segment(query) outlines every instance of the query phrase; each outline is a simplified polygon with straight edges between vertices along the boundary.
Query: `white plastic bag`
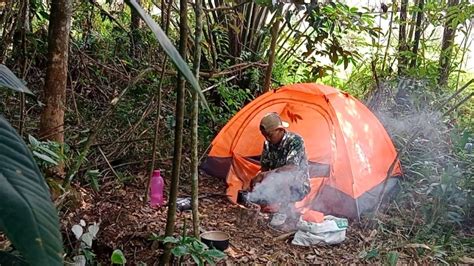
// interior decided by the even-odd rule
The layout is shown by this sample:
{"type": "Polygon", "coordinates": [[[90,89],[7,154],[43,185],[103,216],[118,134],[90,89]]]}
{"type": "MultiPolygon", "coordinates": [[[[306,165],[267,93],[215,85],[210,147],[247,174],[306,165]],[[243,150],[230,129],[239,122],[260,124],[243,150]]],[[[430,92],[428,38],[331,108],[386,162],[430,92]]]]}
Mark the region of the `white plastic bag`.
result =
{"type": "Polygon", "coordinates": [[[320,223],[316,223],[305,221],[300,218],[300,219],[297,225],[298,230],[295,235],[292,244],[296,245],[305,246],[315,245],[323,243],[328,244],[336,244],[340,243],[345,240],[346,231],[348,227],[348,221],[344,218],[340,218],[328,215],[324,217],[324,221],[320,223]]]}

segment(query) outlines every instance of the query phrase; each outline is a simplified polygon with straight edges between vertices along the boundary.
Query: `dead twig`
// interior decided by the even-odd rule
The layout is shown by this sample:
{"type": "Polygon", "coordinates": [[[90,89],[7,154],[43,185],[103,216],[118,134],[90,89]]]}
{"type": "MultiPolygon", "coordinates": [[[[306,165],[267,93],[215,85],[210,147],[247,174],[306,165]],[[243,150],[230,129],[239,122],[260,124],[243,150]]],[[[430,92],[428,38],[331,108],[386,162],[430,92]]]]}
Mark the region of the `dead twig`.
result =
{"type": "Polygon", "coordinates": [[[106,16],[115,23],[119,26],[119,28],[129,35],[129,37],[131,37],[131,33],[114,17],[107,11],[102,8],[99,3],[98,3],[94,0],[89,0],[89,2],[93,5],[98,8],[101,13],[106,16]]]}
{"type": "MultiPolygon", "coordinates": [[[[114,158],[127,151],[129,147],[130,147],[133,142],[127,142],[126,145],[122,146],[118,151],[116,150],[113,151],[108,154],[108,157],[114,158]],[[115,157],[113,157],[114,155],[115,157]]],[[[150,128],[146,128],[146,129],[142,131],[142,132],[138,134],[137,138],[140,138],[146,133],[150,130],[150,128]]]]}
{"type": "Polygon", "coordinates": [[[214,88],[219,86],[220,84],[227,83],[227,82],[232,80],[236,78],[237,76],[238,75],[233,75],[235,76],[232,76],[211,86],[201,91],[203,92],[203,93],[208,91],[214,88]]]}
{"type": "Polygon", "coordinates": [[[100,147],[98,147],[99,152],[100,152],[104,159],[107,164],[112,172],[119,181],[120,179],[120,177],[114,169],[114,168],[110,163],[106,156],[100,147]]]}
{"type": "Polygon", "coordinates": [[[139,142],[152,140],[152,138],[148,137],[150,138],[141,138],[126,140],[121,141],[105,142],[92,144],[91,147],[100,146],[105,146],[122,143],[128,143],[139,142]]]}

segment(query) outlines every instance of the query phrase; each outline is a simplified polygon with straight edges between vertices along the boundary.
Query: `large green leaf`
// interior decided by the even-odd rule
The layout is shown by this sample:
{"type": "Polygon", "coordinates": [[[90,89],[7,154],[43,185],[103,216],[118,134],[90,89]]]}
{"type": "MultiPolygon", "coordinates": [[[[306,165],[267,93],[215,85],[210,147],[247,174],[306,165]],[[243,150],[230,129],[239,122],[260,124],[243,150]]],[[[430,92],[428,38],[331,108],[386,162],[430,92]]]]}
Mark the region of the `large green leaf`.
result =
{"type": "Polygon", "coordinates": [[[197,92],[204,106],[211,112],[208,105],[204,95],[201,90],[198,82],[187,64],[183,59],[177,50],[171,42],[164,31],[161,28],[139,4],[134,0],[127,0],[130,4],[137,12],[140,16],[150,28],[155,35],[158,41],[165,52],[168,55],[180,72],[186,79],[190,83],[192,88],[197,92]]]}
{"type": "Polygon", "coordinates": [[[15,255],[4,251],[0,251],[0,265],[19,266],[28,266],[28,264],[21,258],[15,255]]]}
{"type": "Polygon", "coordinates": [[[33,95],[33,94],[25,85],[9,68],[2,64],[0,64],[0,87],[4,87],[20,92],[27,93],[33,95]]]}
{"type": "Polygon", "coordinates": [[[23,141],[5,119],[0,114],[0,227],[15,247],[23,256],[30,265],[63,265],[62,256],[63,252],[61,235],[59,229],[58,215],[50,198],[50,194],[44,179],[29,150],[23,141]]]}

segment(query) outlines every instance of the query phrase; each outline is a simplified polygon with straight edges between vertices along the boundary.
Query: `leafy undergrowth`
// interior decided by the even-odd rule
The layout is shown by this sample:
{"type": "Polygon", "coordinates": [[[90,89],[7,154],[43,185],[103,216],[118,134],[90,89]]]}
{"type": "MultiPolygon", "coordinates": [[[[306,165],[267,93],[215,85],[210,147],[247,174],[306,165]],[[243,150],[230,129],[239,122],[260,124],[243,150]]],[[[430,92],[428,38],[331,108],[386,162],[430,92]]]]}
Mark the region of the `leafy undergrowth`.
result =
{"type": "MultiPolygon", "coordinates": [[[[222,230],[231,234],[230,247],[226,252],[227,258],[219,263],[243,263],[262,264],[270,262],[276,262],[288,264],[313,263],[385,263],[389,264],[402,263],[429,263],[445,261],[449,256],[433,242],[422,242],[417,238],[410,238],[405,229],[411,230],[420,228],[420,218],[408,219],[410,210],[406,210],[402,213],[397,210],[394,203],[386,214],[380,214],[369,229],[367,222],[359,223],[351,221],[345,242],[338,245],[330,246],[298,247],[291,244],[291,239],[281,237],[285,232],[273,229],[268,226],[269,215],[260,214],[256,226],[251,226],[239,224],[239,207],[230,203],[222,194],[225,188],[225,182],[202,176],[200,186],[200,204],[201,224],[202,230],[222,230]],[[410,225],[407,220],[413,221],[410,225]]],[[[96,260],[103,264],[109,264],[112,252],[117,249],[122,250],[127,260],[135,265],[154,265],[158,260],[162,250],[159,242],[150,240],[151,234],[164,235],[167,208],[153,209],[143,202],[143,195],[145,180],[144,176],[140,176],[132,183],[125,186],[112,182],[104,185],[100,194],[86,188],[78,188],[80,193],[80,206],[72,210],[63,210],[62,225],[66,246],[70,252],[78,245],[70,228],[82,219],[90,223],[100,222],[100,229],[91,251],[96,254],[96,260]]],[[[176,233],[182,232],[183,224],[186,219],[187,229],[191,223],[191,213],[179,213],[177,217],[176,233]]],[[[469,259],[468,252],[463,256],[458,256],[458,260],[462,262],[469,259]]],[[[181,190],[180,197],[189,195],[187,191],[181,190]]]]}

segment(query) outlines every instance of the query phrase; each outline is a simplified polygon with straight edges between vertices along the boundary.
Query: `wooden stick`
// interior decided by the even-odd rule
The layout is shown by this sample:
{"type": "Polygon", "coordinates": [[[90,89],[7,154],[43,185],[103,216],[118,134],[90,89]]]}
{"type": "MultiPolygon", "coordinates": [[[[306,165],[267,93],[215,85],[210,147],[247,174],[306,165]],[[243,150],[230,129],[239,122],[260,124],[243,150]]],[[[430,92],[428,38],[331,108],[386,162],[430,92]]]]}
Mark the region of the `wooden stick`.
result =
{"type": "Polygon", "coordinates": [[[297,231],[290,231],[292,232],[285,233],[274,238],[273,237],[273,241],[284,241],[288,239],[294,235],[297,231]]]}

